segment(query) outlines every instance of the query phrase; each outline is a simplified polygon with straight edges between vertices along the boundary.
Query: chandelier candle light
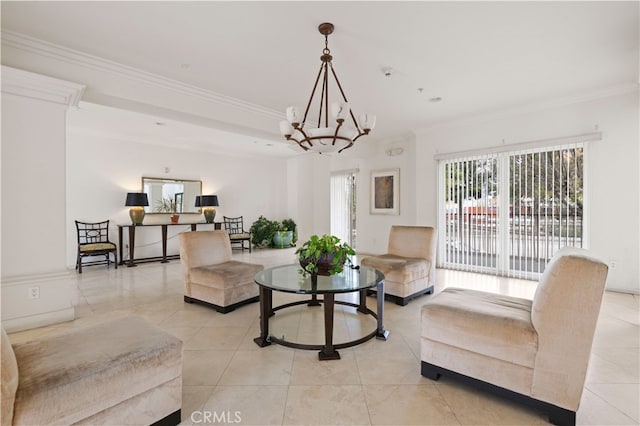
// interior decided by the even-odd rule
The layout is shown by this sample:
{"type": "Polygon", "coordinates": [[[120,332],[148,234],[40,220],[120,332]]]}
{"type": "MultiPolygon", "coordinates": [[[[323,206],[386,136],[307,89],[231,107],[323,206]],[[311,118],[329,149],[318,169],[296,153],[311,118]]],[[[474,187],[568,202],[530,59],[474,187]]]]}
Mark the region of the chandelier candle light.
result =
{"type": "Polygon", "coordinates": [[[352,146],[358,138],[369,133],[375,126],[375,115],[362,114],[357,122],[333,67],[332,60],[328,46],[328,35],[334,31],[334,25],[330,23],[321,23],[318,28],[319,32],[325,36],[325,47],[320,58],[322,62],[309,101],[302,117],[298,107],[288,107],[286,111],[287,120],[283,120],[280,124],[280,129],[285,138],[295,142],[306,151],[310,150],[320,153],[342,151],[352,146]],[[318,84],[322,78],[317,127],[307,123],[307,118],[318,84]],[[329,126],[329,70],[333,77],[343,100],[331,104],[331,113],[336,122],[329,126]],[[353,126],[345,124],[345,120],[350,117],[353,122],[353,126]]]}

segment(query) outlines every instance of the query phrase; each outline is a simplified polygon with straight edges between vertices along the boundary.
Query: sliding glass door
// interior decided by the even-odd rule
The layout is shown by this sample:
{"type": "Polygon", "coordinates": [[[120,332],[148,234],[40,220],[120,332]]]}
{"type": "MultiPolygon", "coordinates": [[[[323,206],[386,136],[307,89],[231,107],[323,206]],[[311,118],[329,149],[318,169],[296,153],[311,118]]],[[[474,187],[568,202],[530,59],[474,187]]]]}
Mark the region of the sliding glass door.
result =
{"type": "Polygon", "coordinates": [[[544,268],[555,252],[563,246],[583,247],[584,205],[584,147],[581,142],[568,145],[518,151],[508,151],[470,157],[449,159],[440,161],[440,228],[444,231],[440,260],[443,267],[529,278],[535,278],[544,268]]]}

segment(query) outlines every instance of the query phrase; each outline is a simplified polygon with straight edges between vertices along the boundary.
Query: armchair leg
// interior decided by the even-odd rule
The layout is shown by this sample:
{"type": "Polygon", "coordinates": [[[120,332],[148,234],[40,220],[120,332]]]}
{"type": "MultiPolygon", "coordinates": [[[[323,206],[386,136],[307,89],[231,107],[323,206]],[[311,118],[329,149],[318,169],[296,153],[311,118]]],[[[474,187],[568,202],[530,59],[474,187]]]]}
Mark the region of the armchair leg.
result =
{"type": "Polygon", "coordinates": [[[423,361],[421,364],[421,375],[429,379],[436,381],[438,381],[441,376],[441,375],[436,367],[431,364],[427,363],[423,361]]]}

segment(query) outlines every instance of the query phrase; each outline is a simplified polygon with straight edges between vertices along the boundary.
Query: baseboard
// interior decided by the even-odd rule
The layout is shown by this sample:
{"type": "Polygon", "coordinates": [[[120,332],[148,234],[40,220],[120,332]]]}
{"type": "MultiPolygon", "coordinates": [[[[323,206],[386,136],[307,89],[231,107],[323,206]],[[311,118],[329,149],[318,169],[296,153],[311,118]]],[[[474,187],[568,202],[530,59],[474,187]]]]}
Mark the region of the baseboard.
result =
{"type": "Polygon", "coordinates": [[[11,333],[45,326],[75,320],[75,310],[72,306],[71,308],[56,311],[16,318],[2,320],[2,326],[7,333],[11,333]]]}

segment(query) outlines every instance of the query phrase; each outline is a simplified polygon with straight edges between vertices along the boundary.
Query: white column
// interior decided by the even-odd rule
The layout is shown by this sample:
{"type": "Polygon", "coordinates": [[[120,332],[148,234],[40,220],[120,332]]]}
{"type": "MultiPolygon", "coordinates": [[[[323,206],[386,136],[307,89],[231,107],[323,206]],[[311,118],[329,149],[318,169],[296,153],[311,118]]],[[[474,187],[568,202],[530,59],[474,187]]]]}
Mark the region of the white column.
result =
{"type": "Polygon", "coordinates": [[[66,109],[77,104],[85,87],[81,85],[2,66],[2,117],[1,152],[2,171],[1,178],[1,258],[2,326],[10,332],[74,319],[73,303],[75,274],[66,268],[66,251],[67,233],[76,231],[66,227],[65,151],[66,131],[66,109]]]}

